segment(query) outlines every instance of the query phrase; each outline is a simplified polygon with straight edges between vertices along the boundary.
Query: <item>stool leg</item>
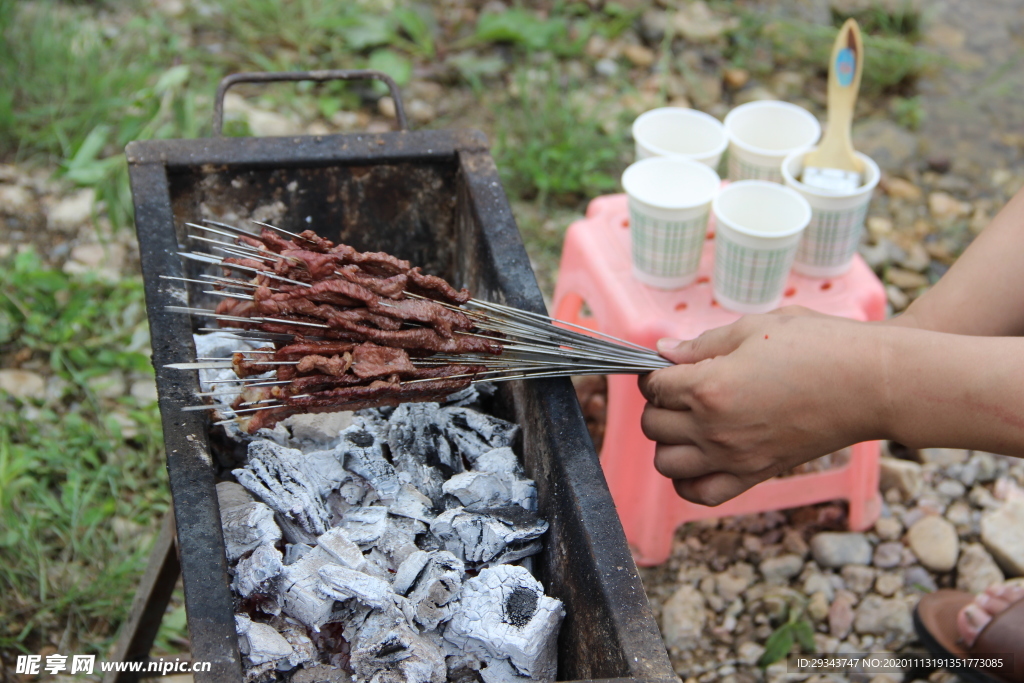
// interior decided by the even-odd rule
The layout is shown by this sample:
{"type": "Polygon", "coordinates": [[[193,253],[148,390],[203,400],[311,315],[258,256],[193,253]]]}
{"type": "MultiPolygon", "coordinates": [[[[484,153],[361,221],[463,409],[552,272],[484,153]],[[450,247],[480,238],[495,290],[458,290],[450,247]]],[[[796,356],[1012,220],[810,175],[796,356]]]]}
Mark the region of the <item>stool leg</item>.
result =
{"type": "Polygon", "coordinates": [[[637,564],[645,567],[663,563],[670,554],[672,538],[677,523],[679,501],[670,481],[659,474],[653,466],[654,444],[642,434],[641,421],[645,401],[639,391],[635,376],[609,376],[608,415],[601,463],[628,541],[637,564]]]}
{"type": "MultiPolygon", "coordinates": [[[[164,614],[181,571],[175,543],[175,528],[173,511],[169,511],[165,516],[146,570],[138,587],[127,619],[123,627],[110,661],[146,661],[156,637],[164,614]]],[[[104,676],[103,683],[133,683],[140,679],[139,672],[118,672],[110,671],[104,676]]]]}
{"type": "Polygon", "coordinates": [[[849,500],[848,525],[851,531],[865,531],[871,528],[881,513],[881,497],[879,491],[879,470],[880,446],[878,440],[856,444],[852,447],[851,458],[851,466],[855,468],[857,479],[853,486],[849,500]]]}

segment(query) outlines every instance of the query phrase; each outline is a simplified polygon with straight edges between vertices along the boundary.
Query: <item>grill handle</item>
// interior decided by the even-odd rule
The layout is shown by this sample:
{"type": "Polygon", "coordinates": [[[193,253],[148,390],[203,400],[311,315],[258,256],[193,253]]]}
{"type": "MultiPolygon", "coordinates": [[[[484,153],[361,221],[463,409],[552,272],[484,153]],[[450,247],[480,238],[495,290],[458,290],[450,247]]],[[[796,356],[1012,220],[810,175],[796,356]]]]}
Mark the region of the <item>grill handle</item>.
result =
{"type": "Polygon", "coordinates": [[[241,72],[226,76],[219,83],[215,98],[213,124],[214,134],[218,137],[223,137],[223,100],[228,89],[239,83],[263,83],[287,81],[312,81],[321,82],[335,80],[377,80],[385,83],[395,104],[397,122],[400,130],[409,130],[402,100],[397,86],[391,77],[379,71],[371,70],[312,70],[310,71],[282,72],[241,72]]]}

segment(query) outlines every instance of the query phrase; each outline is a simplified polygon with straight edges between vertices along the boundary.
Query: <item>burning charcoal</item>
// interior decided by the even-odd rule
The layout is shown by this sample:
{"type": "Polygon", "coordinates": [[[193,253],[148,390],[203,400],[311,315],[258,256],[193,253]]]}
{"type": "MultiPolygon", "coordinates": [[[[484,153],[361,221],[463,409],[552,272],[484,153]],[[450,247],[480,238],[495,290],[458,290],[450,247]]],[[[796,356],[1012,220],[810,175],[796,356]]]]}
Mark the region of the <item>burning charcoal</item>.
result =
{"type": "Polygon", "coordinates": [[[300,543],[292,544],[290,543],[286,545],[283,564],[286,565],[290,565],[295,563],[311,551],[313,550],[313,547],[309,545],[300,543]]]}
{"type": "Polygon", "coordinates": [[[317,538],[317,545],[325,551],[338,564],[353,570],[361,570],[366,566],[366,561],[359,547],[348,536],[344,528],[334,528],[317,538]]]}
{"type": "Polygon", "coordinates": [[[464,563],[448,551],[439,551],[430,554],[420,571],[414,579],[414,584],[407,596],[412,605],[416,622],[428,630],[436,629],[439,624],[450,619],[457,606],[457,600],[462,587],[462,577],[465,571],[464,563]]]}
{"type": "Polygon", "coordinates": [[[350,510],[343,518],[341,526],[345,531],[349,539],[363,548],[371,546],[379,539],[386,529],[388,512],[386,507],[380,506],[366,506],[350,510]]]}
{"type": "Polygon", "coordinates": [[[361,572],[337,565],[324,565],[319,571],[321,582],[320,590],[336,600],[343,600],[354,598],[364,604],[379,610],[385,610],[394,607],[393,592],[388,582],[361,572]]]}
{"type": "Polygon", "coordinates": [[[290,428],[293,442],[300,442],[296,445],[310,444],[324,448],[332,448],[336,445],[340,432],[350,426],[353,420],[353,415],[349,410],[330,413],[313,413],[293,415],[282,421],[283,425],[290,428]]]}
{"type": "Polygon", "coordinates": [[[400,490],[395,502],[388,507],[391,514],[416,520],[429,524],[436,516],[431,510],[433,504],[431,499],[421,493],[412,485],[404,484],[400,490]]]}
{"type": "Polygon", "coordinates": [[[520,674],[516,668],[506,659],[487,659],[484,666],[479,671],[479,676],[483,683],[524,683],[527,681],[533,681],[530,677],[520,674]]]}
{"type": "Polygon", "coordinates": [[[295,672],[290,679],[290,683],[351,683],[351,676],[343,668],[321,663],[317,663],[303,668],[295,672]]]}
{"type": "Polygon", "coordinates": [[[282,636],[272,627],[266,624],[251,621],[248,615],[242,614],[235,614],[236,632],[239,636],[240,649],[250,664],[254,666],[279,662],[294,654],[293,649],[286,639],[282,636]]]}
{"type": "Polygon", "coordinates": [[[278,664],[278,671],[288,671],[296,667],[317,662],[318,654],[316,647],[308,636],[304,627],[298,622],[290,618],[282,618],[273,621],[273,625],[289,644],[292,648],[293,654],[278,664]]]}
{"type": "Polygon", "coordinates": [[[374,435],[375,439],[382,442],[387,441],[387,436],[389,428],[389,420],[388,416],[383,408],[371,408],[358,411],[353,414],[352,425],[360,428],[374,435]]]}
{"type": "Polygon", "coordinates": [[[473,464],[478,457],[491,449],[511,446],[519,432],[519,427],[514,424],[468,408],[452,407],[441,409],[445,416],[445,432],[449,439],[463,457],[473,464]]]}
{"type": "Polygon", "coordinates": [[[232,586],[237,593],[245,599],[255,594],[267,594],[276,593],[274,580],[280,575],[284,567],[282,554],[273,545],[261,545],[249,556],[240,560],[235,569],[235,577],[232,586]]]}
{"type": "Polygon", "coordinates": [[[440,426],[446,421],[437,403],[407,403],[399,406],[389,418],[388,442],[397,467],[408,470],[410,465],[420,464],[438,468],[445,478],[463,470],[462,460],[454,453],[440,426]]]}
{"type": "Polygon", "coordinates": [[[431,532],[441,540],[446,549],[467,562],[489,562],[510,545],[519,545],[537,538],[547,530],[548,524],[532,513],[517,506],[470,511],[459,506],[440,514],[431,525],[431,532]]]}
{"type": "Polygon", "coordinates": [[[382,566],[389,570],[396,570],[409,555],[417,551],[416,538],[427,531],[428,527],[425,523],[407,517],[389,516],[384,532],[375,544],[375,550],[382,552],[386,560],[382,566]]]}
{"type": "Polygon", "coordinates": [[[461,648],[498,658],[507,658],[519,673],[538,681],[555,681],[556,667],[557,632],[565,613],[561,601],[544,595],[542,585],[523,568],[512,565],[503,565],[491,568],[486,568],[463,585],[459,609],[449,622],[443,636],[461,648]]]}
{"type": "Polygon", "coordinates": [[[234,562],[247,553],[262,545],[273,545],[282,538],[281,530],[275,521],[273,510],[262,502],[253,502],[221,510],[221,519],[227,557],[230,562],[234,562]]]}
{"type": "Polygon", "coordinates": [[[543,543],[539,540],[515,543],[511,543],[503,550],[490,560],[485,563],[485,566],[496,566],[502,564],[509,564],[519,562],[540,552],[543,548],[543,543]]]}
{"type": "Polygon", "coordinates": [[[225,481],[219,482],[216,486],[216,492],[218,500],[218,504],[222,512],[230,508],[242,506],[255,501],[252,495],[236,482],[225,481]]]}
{"type": "Polygon", "coordinates": [[[406,595],[431,559],[432,553],[421,550],[417,550],[409,555],[401,564],[396,571],[392,584],[392,588],[398,595],[406,595]]]}
{"type": "Polygon", "coordinates": [[[446,676],[445,658],[441,649],[427,638],[416,634],[403,620],[381,612],[372,612],[356,633],[351,654],[351,664],[356,679],[378,683],[444,683],[446,676]]]}
{"type": "Polygon", "coordinates": [[[351,474],[345,470],[339,458],[341,454],[335,450],[318,450],[304,453],[302,457],[301,466],[310,481],[314,483],[317,491],[321,497],[326,498],[332,491],[336,490],[344,483],[352,479],[351,474]]]}
{"type": "Polygon", "coordinates": [[[293,522],[305,532],[317,536],[328,530],[329,513],[323,501],[316,493],[316,489],[300,465],[303,455],[300,451],[283,447],[269,441],[254,441],[249,446],[248,453],[249,459],[245,468],[240,468],[233,471],[240,484],[268,504],[285,519],[293,522]]]}
{"type": "Polygon", "coordinates": [[[472,406],[480,402],[480,393],[476,387],[477,385],[471,384],[471,385],[448,396],[443,403],[445,406],[462,407],[472,406]]]}
{"type": "Polygon", "coordinates": [[[522,473],[518,458],[510,447],[501,447],[490,450],[479,457],[473,464],[473,470],[483,472],[487,472],[497,474],[507,473],[521,475],[522,473]]]}
{"type": "Polygon", "coordinates": [[[284,613],[317,632],[323,624],[333,619],[334,598],[326,597],[320,590],[321,581],[318,572],[322,567],[333,564],[334,560],[324,549],[317,547],[307,553],[297,561],[283,568],[279,585],[280,594],[284,613]]]}
{"type": "Polygon", "coordinates": [[[380,442],[369,432],[357,425],[353,426],[341,432],[339,450],[344,456],[344,467],[366,479],[376,492],[382,501],[389,502],[395,499],[401,486],[394,468],[384,457],[380,442]]]}
{"type": "Polygon", "coordinates": [[[453,477],[444,484],[443,492],[456,497],[465,508],[473,510],[515,504],[527,509],[534,509],[536,496],[532,481],[518,479],[514,475],[472,471],[462,473],[453,477]]]}

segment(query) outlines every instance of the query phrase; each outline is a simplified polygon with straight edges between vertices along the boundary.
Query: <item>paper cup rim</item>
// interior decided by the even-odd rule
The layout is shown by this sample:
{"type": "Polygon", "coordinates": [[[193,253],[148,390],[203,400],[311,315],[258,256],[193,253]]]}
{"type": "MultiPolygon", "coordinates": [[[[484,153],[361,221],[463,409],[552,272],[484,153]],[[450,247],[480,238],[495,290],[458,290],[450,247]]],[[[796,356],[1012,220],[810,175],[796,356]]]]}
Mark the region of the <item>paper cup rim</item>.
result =
{"type": "Polygon", "coordinates": [[[863,161],[868,168],[872,169],[874,176],[872,182],[866,182],[858,187],[854,191],[847,193],[837,193],[808,185],[795,178],[788,167],[794,160],[800,158],[817,149],[818,145],[791,152],[782,162],[780,168],[785,184],[800,192],[822,199],[844,199],[853,197],[873,191],[880,181],[881,177],[880,168],[875,161],[865,154],[860,152],[855,152],[856,157],[863,161]]]}
{"type": "Polygon", "coordinates": [[[696,109],[681,107],[659,107],[642,113],[634,121],[630,129],[633,140],[652,152],[657,156],[691,159],[711,157],[722,154],[728,146],[730,138],[723,122],[711,115],[696,109]],[[652,119],[676,113],[683,113],[694,116],[699,119],[706,120],[717,125],[721,131],[721,143],[705,152],[697,154],[687,154],[671,151],[642,139],[637,134],[637,126],[646,119],[652,119]]]}
{"type": "Polygon", "coordinates": [[[720,176],[710,167],[691,158],[679,156],[666,156],[662,157],[651,157],[634,162],[627,167],[621,177],[621,183],[629,198],[640,202],[653,208],[669,210],[692,209],[706,204],[717,196],[721,180],[720,176]],[[629,182],[632,170],[645,165],[651,166],[655,164],[672,165],[681,165],[693,170],[700,174],[705,174],[712,183],[712,189],[710,198],[691,202],[653,202],[641,195],[634,186],[631,192],[629,182]]]}
{"type": "Polygon", "coordinates": [[[790,152],[768,149],[746,143],[738,139],[732,132],[729,125],[730,120],[735,121],[738,112],[752,109],[768,107],[780,107],[797,113],[812,123],[817,132],[810,141],[800,146],[800,149],[806,149],[814,145],[821,139],[821,124],[812,113],[800,106],[787,102],[775,100],[759,100],[740,105],[729,112],[723,121],[728,140],[744,151],[775,158],[788,155],[790,152]]]}
{"type": "Polygon", "coordinates": [[[712,209],[719,228],[723,227],[749,237],[768,240],[773,240],[791,237],[803,231],[808,225],[812,217],[812,208],[806,199],[796,190],[774,182],[762,180],[739,180],[721,188],[712,201],[712,209]],[[722,215],[720,209],[722,197],[736,188],[748,187],[750,186],[760,186],[784,193],[797,200],[805,214],[799,223],[798,227],[780,233],[765,234],[737,225],[727,217],[722,215]]]}

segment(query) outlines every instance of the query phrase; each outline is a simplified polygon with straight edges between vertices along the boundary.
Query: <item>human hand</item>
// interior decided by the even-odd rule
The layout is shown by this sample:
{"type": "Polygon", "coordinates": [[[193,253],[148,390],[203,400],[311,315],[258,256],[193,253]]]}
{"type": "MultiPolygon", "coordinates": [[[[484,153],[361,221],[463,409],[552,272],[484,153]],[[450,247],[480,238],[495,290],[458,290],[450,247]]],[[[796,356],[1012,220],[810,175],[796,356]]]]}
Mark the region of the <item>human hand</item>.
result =
{"type": "Polygon", "coordinates": [[[729,500],[752,486],[804,462],[855,443],[877,437],[886,413],[883,345],[879,342],[879,327],[791,307],[770,314],[745,316],[735,323],[709,331],[691,341],[661,340],[658,352],[677,365],[641,377],[640,388],[648,402],[642,418],[643,433],[656,442],[655,466],[661,474],[672,479],[679,496],[695,503],[714,506],[729,500]]]}

